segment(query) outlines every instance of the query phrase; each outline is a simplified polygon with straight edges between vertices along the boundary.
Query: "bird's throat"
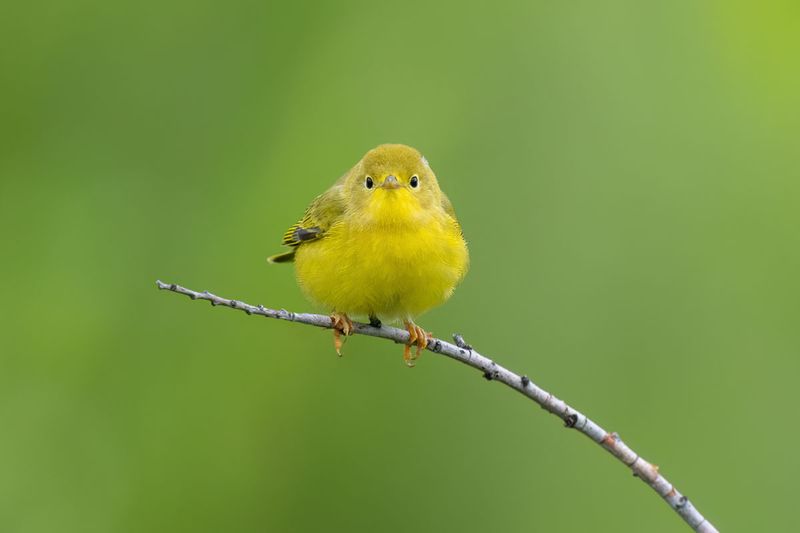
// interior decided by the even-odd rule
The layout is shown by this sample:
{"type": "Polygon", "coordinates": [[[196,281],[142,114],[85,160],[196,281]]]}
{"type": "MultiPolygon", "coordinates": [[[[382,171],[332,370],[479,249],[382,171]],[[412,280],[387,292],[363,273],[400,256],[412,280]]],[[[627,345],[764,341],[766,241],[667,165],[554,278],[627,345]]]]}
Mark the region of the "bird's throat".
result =
{"type": "Polygon", "coordinates": [[[399,227],[416,226],[424,217],[425,213],[416,197],[407,190],[403,189],[391,190],[378,190],[369,203],[367,210],[367,218],[370,225],[378,226],[399,227]]]}

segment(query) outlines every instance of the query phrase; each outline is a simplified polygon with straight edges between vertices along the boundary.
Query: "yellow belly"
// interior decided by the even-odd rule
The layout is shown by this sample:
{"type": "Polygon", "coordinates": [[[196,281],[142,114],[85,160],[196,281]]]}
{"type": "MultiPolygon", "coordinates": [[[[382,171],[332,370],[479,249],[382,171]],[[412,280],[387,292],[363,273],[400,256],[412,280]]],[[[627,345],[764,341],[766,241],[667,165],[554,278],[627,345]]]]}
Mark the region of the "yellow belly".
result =
{"type": "Polygon", "coordinates": [[[376,316],[384,320],[411,319],[447,300],[468,269],[468,255],[466,245],[458,229],[451,221],[434,219],[422,226],[373,229],[337,224],[330,228],[322,239],[302,245],[298,248],[295,259],[297,278],[304,291],[310,298],[334,311],[356,316],[376,316]]]}

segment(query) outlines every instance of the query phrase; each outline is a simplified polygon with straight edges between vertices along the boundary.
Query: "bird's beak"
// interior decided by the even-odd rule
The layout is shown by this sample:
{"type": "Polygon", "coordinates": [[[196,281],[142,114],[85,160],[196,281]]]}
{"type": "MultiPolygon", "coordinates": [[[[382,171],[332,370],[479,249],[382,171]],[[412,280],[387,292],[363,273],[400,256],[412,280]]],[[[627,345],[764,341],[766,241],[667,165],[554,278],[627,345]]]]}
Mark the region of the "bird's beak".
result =
{"type": "Polygon", "coordinates": [[[397,189],[401,187],[400,183],[394,175],[388,175],[384,180],[381,187],[385,189],[397,189]]]}

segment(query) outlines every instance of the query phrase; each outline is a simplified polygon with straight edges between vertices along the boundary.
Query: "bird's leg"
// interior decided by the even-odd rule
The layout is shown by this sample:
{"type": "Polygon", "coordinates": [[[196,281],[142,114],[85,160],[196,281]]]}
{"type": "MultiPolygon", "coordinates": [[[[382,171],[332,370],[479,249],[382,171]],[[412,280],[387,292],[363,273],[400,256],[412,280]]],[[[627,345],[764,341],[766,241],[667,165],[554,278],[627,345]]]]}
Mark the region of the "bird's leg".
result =
{"type": "Polygon", "coordinates": [[[416,365],[416,360],[424,349],[427,347],[429,339],[433,336],[411,321],[407,319],[404,323],[406,328],[409,333],[409,340],[404,349],[404,360],[408,367],[412,367],[416,365]],[[416,352],[412,356],[411,349],[412,346],[416,346],[416,352]]]}
{"type": "Polygon", "coordinates": [[[369,318],[369,324],[373,327],[377,328],[381,328],[382,327],[382,323],[381,321],[378,317],[374,315],[370,315],[369,318]]]}
{"type": "Polygon", "coordinates": [[[345,339],[352,334],[353,328],[353,323],[347,315],[343,313],[334,312],[330,316],[334,333],[334,344],[337,354],[341,357],[342,355],[341,350],[344,343],[341,337],[341,333],[345,335],[345,339]]]}

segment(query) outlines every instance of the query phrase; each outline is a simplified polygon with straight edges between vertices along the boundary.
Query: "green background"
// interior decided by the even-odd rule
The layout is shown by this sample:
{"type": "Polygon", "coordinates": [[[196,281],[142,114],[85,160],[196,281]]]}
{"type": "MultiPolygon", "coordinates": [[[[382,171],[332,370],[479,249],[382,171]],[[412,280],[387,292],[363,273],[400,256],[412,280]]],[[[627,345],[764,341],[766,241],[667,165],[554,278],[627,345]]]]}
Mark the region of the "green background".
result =
{"type": "Polygon", "coordinates": [[[651,460],[723,531],[789,530],[796,522],[798,378],[800,374],[800,149],[800,9],[797,2],[551,2],[429,3],[109,2],[74,0],[6,4],[0,26],[0,218],[2,238],[0,330],[0,532],[509,531],[685,531],[680,518],[613,458],[523,398],[448,359],[427,353],[413,371],[403,367],[400,346],[369,338],[350,338],[342,360],[333,353],[330,332],[255,318],[155,290],[156,278],[268,306],[312,311],[296,286],[291,267],[266,265],[285,228],[299,217],[306,205],[375,144],[404,141],[426,154],[458,212],[471,248],[472,270],[451,301],[420,319],[423,326],[444,337],[460,330],[475,347],[569,401],[651,460]]]}

